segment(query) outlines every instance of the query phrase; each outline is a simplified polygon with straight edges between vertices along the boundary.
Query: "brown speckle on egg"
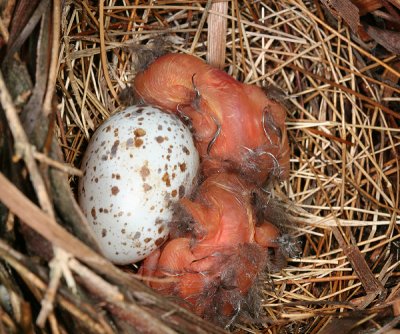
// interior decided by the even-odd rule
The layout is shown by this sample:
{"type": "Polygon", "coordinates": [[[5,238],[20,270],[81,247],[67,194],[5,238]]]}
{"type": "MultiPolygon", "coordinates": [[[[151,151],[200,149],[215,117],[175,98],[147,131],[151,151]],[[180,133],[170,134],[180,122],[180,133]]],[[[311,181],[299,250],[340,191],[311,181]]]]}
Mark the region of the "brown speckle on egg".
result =
{"type": "Polygon", "coordinates": [[[134,130],[134,135],[137,137],[142,137],[146,135],[146,131],[145,130],[141,128],[138,128],[134,130]]]}
{"type": "Polygon", "coordinates": [[[143,185],[143,190],[146,192],[150,191],[152,188],[149,184],[145,183],[143,185]]]}
{"type": "Polygon", "coordinates": [[[178,192],[176,191],[178,190],[174,190],[171,192],[171,196],[174,197],[176,197],[178,192]]]}
{"type": "Polygon", "coordinates": [[[164,142],[164,137],[162,136],[158,136],[155,138],[158,143],[160,144],[164,142]]]}
{"type": "Polygon", "coordinates": [[[164,181],[167,187],[171,186],[170,178],[168,173],[164,173],[163,178],[162,176],[162,181],[164,181]]]}
{"type": "Polygon", "coordinates": [[[111,148],[111,156],[114,157],[116,156],[118,148],[120,142],[119,140],[115,140],[112,147],[111,148]]]}
{"type": "Polygon", "coordinates": [[[118,194],[120,190],[119,189],[117,186],[113,186],[111,189],[112,196],[113,194],[114,196],[118,194]]]}
{"type": "Polygon", "coordinates": [[[101,233],[102,237],[102,238],[106,237],[107,233],[107,230],[104,228],[103,228],[101,233]]]}
{"type": "Polygon", "coordinates": [[[139,138],[137,139],[135,139],[135,147],[139,148],[140,147],[143,145],[143,140],[139,138]]]}
{"type": "Polygon", "coordinates": [[[133,146],[134,144],[134,140],[133,138],[129,138],[126,142],[126,148],[127,150],[133,146]]]}
{"type": "Polygon", "coordinates": [[[150,174],[150,169],[148,167],[148,161],[146,160],[145,164],[141,167],[140,171],[140,175],[141,175],[143,181],[147,180],[146,179],[150,174]]]}
{"type": "Polygon", "coordinates": [[[190,155],[190,153],[189,149],[185,146],[182,147],[183,152],[187,155],[190,155]]]}
{"type": "Polygon", "coordinates": [[[159,237],[161,238],[159,238],[155,241],[155,245],[158,247],[162,245],[165,239],[166,238],[159,237]]]}
{"type": "Polygon", "coordinates": [[[92,207],[91,212],[92,217],[95,219],[97,218],[96,214],[96,210],[95,207],[92,207]]]}
{"type": "Polygon", "coordinates": [[[144,239],[145,244],[146,243],[149,243],[152,239],[153,238],[148,238],[150,237],[144,239]]]}
{"type": "Polygon", "coordinates": [[[179,167],[181,171],[181,172],[185,172],[187,167],[186,168],[186,163],[179,163],[179,167]]]}
{"type": "Polygon", "coordinates": [[[165,227],[164,225],[160,226],[158,229],[158,233],[160,234],[164,231],[165,227]]]}

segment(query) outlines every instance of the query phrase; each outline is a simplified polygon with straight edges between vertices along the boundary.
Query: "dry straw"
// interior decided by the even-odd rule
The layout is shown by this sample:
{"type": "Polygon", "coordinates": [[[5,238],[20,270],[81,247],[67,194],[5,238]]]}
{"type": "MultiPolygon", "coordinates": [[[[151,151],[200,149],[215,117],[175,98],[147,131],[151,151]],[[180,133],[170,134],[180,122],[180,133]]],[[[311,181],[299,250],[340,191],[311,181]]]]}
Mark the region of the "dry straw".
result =
{"type": "MultiPolygon", "coordinates": [[[[229,330],[242,333],[323,333],[368,331],[382,333],[394,328],[400,320],[399,295],[399,188],[400,172],[398,156],[400,141],[399,115],[400,89],[396,84],[400,78],[398,58],[388,53],[374,54],[374,50],[361,47],[350,29],[341,22],[327,23],[328,15],[317,1],[222,1],[218,6],[210,1],[114,0],[86,1],[65,1],[62,11],[57,87],[60,103],[57,119],[57,137],[67,164],[78,167],[87,142],[95,129],[112,113],[120,109],[119,93],[129,86],[142,64],[163,48],[171,52],[189,53],[210,61],[215,56],[215,64],[243,82],[279,88],[284,92],[284,101],[288,108],[287,126],[291,142],[291,171],[289,180],[276,189],[274,195],[286,209],[292,222],[287,227],[301,243],[302,257],[288,259],[288,266],[278,273],[262,283],[263,307],[266,315],[261,324],[243,321],[233,325],[229,330]],[[207,31],[208,24],[217,27],[215,35],[207,31]]],[[[65,249],[76,257],[66,264],[79,285],[92,293],[116,319],[122,319],[139,328],[147,321],[152,322],[146,330],[156,333],[188,332],[211,333],[219,330],[181,310],[176,310],[170,302],[144,290],[126,275],[119,279],[116,269],[107,266],[88,249],[80,257],[71,246],[65,249]],[[124,284],[130,295],[130,300],[122,293],[124,284]],[[129,315],[140,311],[142,320],[129,315]],[[96,269],[95,264],[106,266],[102,270],[96,269]]],[[[99,321],[94,301],[73,303],[63,283],[63,292],[54,303],[96,333],[111,333],[117,331],[101,316],[99,321]]],[[[0,254],[26,280],[31,280],[39,300],[46,289],[46,280],[26,267],[27,257],[7,250],[7,245],[0,243],[0,254]]],[[[33,152],[32,156],[43,163],[70,173],[70,181],[73,189],[79,170],[49,162],[46,156],[33,152]]],[[[52,317],[52,331],[56,333],[63,320],[52,317]]],[[[65,242],[58,239],[65,235],[58,231],[53,246],[64,247],[65,242]]],[[[13,321],[3,316],[4,326],[13,327],[13,321]]],[[[53,220],[40,211],[37,218],[53,220]]]]}

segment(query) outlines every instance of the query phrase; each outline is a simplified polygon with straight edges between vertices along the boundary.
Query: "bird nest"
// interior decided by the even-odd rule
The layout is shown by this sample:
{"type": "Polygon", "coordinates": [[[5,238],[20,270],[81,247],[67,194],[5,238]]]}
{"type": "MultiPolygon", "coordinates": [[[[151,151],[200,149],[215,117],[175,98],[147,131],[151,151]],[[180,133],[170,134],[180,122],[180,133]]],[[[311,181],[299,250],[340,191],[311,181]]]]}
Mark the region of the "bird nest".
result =
{"type": "Polygon", "coordinates": [[[328,10],[316,1],[196,1],[84,1],[56,1],[49,7],[45,1],[36,1],[33,7],[23,0],[25,15],[13,1],[3,6],[0,24],[2,54],[0,148],[2,160],[0,180],[0,212],[2,236],[0,242],[0,333],[35,332],[36,325],[51,333],[105,333],[128,332],[169,333],[220,333],[224,330],[193,315],[169,298],[161,297],[138,281],[134,267],[117,268],[99,255],[84,218],[74,199],[82,155],[94,130],[113,113],[123,108],[123,92],[130,88],[136,73],[164,52],[193,54],[205,60],[209,57],[211,45],[221,45],[219,64],[226,72],[240,81],[265,87],[270,97],[281,101],[287,108],[287,126],[291,149],[290,178],[272,190],[272,195],[285,209],[289,223],[286,227],[301,249],[300,256],[287,259],[287,266],[277,273],[266,275],[260,283],[264,316],[258,320],[241,318],[225,329],[237,333],[362,333],[387,333],[400,322],[399,286],[399,158],[399,61],[396,55],[357,32],[342,11],[328,10]],[[222,18],[222,25],[209,32],[210,16],[222,18]]]}

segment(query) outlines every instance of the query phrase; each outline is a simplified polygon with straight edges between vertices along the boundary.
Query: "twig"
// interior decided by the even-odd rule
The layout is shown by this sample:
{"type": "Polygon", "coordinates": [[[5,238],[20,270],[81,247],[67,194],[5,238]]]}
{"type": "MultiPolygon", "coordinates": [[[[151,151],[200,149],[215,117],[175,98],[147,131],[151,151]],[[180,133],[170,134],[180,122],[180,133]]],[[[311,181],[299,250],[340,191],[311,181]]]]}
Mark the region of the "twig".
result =
{"type": "Polygon", "coordinates": [[[190,49],[190,53],[193,54],[197,45],[199,38],[205,23],[206,22],[209,11],[212,4],[212,0],[207,0],[207,3],[204,9],[203,14],[197,28],[196,33],[194,37],[192,45],[190,49]]]}
{"type": "Polygon", "coordinates": [[[53,0],[53,11],[52,32],[51,55],[50,66],[48,76],[46,93],[43,104],[43,113],[46,117],[50,114],[52,107],[52,102],[54,95],[58,69],[59,47],[60,42],[61,10],[61,0],[53,0]]]}
{"type": "Polygon", "coordinates": [[[119,99],[117,94],[115,91],[109,76],[108,68],[108,64],[106,55],[105,44],[105,38],[104,17],[104,1],[106,0],[100,0],[99,5],[99,28],[100,40],[101,58],[101,62],[105,80],[106,80],[107,84],[108,87],[115,100],[119,103],[119,99]]]}
{"type": "Polygon", "coordinates": [[[226,45],[227,27],[227,17],[217,14],[220,13],[226,15],[228,11],[228,1],[224,1],[222,2],[218,2],[212,3],[208,17],[208,33],[207,42],[208,40],[207,49],[207,60],[209,64],[218,68],[223,68],[225,64],[226,45]]]}
{"type": "Polygon", "coordinates": [[[35,150],[33,154],[35,158],[36,159],[42,163],[46,164],[52,167],[59,169],[59,170],[68,174],[76,176],[81,177],[83,176],[83,172],[80,170],[74,167],[64,163],[55,160],[42,153],[36,151],[35,150]]]}
{"type": "MultiPolygon", "coordinates": [[[[54,247],[54,255],[53,259],[49,262],[50,272],[50,281],[48,286],[44,297],[41,302],[41,309],[36,321],[36,323],[39,327],[43,328],[48,317],[53,311],[54,303],[61,278],[65,273],[67,278],[69,276],[68,272],[69,272],[67,265],[70,255],[66,252],[58,247],[54,247]]],[[[71,281],[71,278],[68,280],[71,281]]]]}
{"type": "MultiPolygon", "coordinates": [[[[47,191],[45,183],[40,173],[34,157],[34,149],[30,143],[19,119],[17,111],[13,104],[12,100],[5,83],[2,73],[0,72],[0,99],[2,104],[15,141],[15,149],[17,157],[22,157],[26,164],[34,188],[38,197],[40,205],[47,214],[54,219],[55,215],[54,210],[47,191]]],[[[49,313],[52,309],[52,305],[57,288],[59,284],[60,277],[57,273],[51,277],[53,277],[47,293],[43,301],[43,307],[38,319],[38,325],[43,327],[49,313]]],[[[52,259],[61,266],[63,266],[62,262],[64,257],[63,251],[55,249],[55,259],[52,259]]],[[[64,268],[63,272],[67,275],[68,270],[64,268]]],[[[30,221],[29,216],[24,221],[30,221]]]]}
{"type": "Polygon", "coordinates": [[[18,159],[22,158],[25,162],[33,185],[35,189],[41,206],[45,212],[53,216],[54,216],[54,210],[47,192],[45,184],[39,171],[35,160],[32,147],[25,133],[18,116],[18,113],[14,105],[10,94],[5,83],[2,72],[0,70],[0,100],[5,112],[6,117],[10,126],[10,129],[13,135],[15,143],[14,142],[15,147],[16,157],[18,159]]]}
{"type": "Polygon", "coordinates": [[[94,287],[102,294],[102,298],[105,298],[110,301],[115,301],[120,302],[124,301],[124,297],[122,293],[118,289],[117,287],[110,284],[106,281],[94,273],[74,259],[69,259],[69,265],[71,269],[85,280],[86,284],[92,285],[94,287]]]}
{"type": "MultiPolygon", "coordinates": [[[[31,285],[43,292],[47,291],[47,284],[38,276],[27,268],[26,263],[26,259],[24,256],[13,249],[2,240],[0,240],[0,256],[8,262],[19,274],[23,279],[31,285]]],[[[94,330],[98,333],[106,333],[111,334],[111,331],[103,326],[102,326],[90,316],[77,307],[76,305],[70,302],[67,298],[60,294],[57,297],[57,301],[61,304],[62,308],[69,312],[74,316],[94,330]]]]}
{"type": "Polygon", "coordinates": [[[0,200],[17,216],[28,225],[44,237],[52,242],[56,246],[62,248],[84,262],[99,269],[101,272],[106,273],[113,267],[110,263],[81,242],[70,234],[51,217],[43,212],[35,205],[30,201],[12,184],[0,172],[0,186],[2,190],[0,193],[0,200]]]}
{"type": "Polygon", "coordinates": [[[0,18],[0,34],[2,35],[5,42],[8,43],[9,35],[9,34],[8,30],[1,17],[0,18]]]}

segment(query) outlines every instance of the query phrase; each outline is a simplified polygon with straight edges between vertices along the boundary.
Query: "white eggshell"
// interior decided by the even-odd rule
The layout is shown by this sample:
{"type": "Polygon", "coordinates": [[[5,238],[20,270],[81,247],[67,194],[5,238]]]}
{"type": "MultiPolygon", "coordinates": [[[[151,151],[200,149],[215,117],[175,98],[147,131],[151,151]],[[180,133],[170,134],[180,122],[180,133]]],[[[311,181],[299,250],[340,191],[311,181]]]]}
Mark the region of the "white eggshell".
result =
{"type": "Polygon", "coordinates": [[[189,129],[175,116],[149,106],[134,106],[112,116],[99,127],[92,137],[86,151],[82,163],[83,175],[79,184],[79,204],[93,228],[103,254],[114,263],[119,264],[133,263],[142,260],[163,243],[168,236],[168,224],[173,214],[173,204],[192,190],[199,166],[199,157],[189,129]]]}

